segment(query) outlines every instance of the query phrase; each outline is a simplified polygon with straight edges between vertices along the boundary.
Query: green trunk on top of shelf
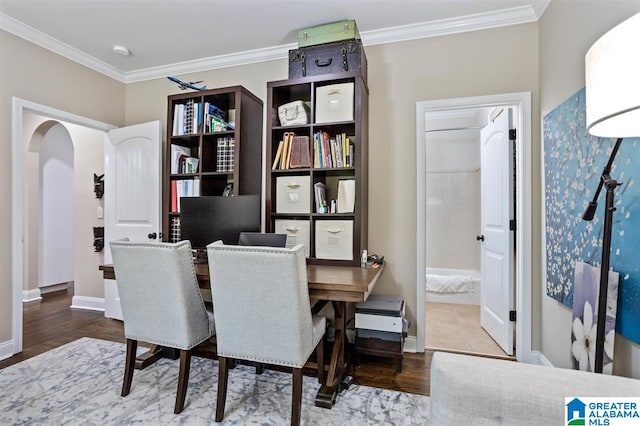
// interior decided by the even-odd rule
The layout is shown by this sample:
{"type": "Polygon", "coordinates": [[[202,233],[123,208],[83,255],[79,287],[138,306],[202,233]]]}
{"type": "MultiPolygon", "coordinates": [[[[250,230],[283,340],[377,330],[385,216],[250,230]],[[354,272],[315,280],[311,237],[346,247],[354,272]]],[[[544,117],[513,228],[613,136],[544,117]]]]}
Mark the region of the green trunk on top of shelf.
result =
{"type": "Polygon", "coordinates": [[[305,47],[347,40],[360,39],[360,35],[355,20],[345,20],[301,29],[298,32],[298,47],[305,47]]]}

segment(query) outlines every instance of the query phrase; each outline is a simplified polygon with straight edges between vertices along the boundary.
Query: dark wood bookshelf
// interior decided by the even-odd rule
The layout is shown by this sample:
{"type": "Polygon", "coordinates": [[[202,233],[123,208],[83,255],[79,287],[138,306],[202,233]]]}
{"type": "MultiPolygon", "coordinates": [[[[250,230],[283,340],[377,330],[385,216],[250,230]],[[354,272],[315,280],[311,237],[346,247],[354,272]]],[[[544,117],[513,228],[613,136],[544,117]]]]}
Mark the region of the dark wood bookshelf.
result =
{"type": "Polygon", "coordinates": [[[167,126],[165,167],[163,175],[163,241],[172,241],[171,221],[180,217],[179,211],[172,211],[172,182],[198,179],[200,183],[200,196],[221,196],[227,184],[233,183],[233,195],[260,195],[262,186],[262,154],[263,104],[262,100],[242,86],[227,87],[177,94],[168,96],[167,105],[167,126]],[[172,173],[172,145],[177,145],[191,152],[189,156],[199,159],[198,170],[192,173],[172,173]],[[201,109],[193,108],[193,114],[199,114],[187,134],[181,134],[183,129],[174,129],[177,105],[186,105],[190,103],[203,105],[201,109]],[[228,122],[233,121],[233,128],[213,129],[205,124],[205,103],[213,104],[223,112],[224,121],[228,122]],[[221,145],[232,138],[234,142],[233,155],[233,170],[219,171],[218,152],[221,145]]]}
{"type": "Polygon", "coordinates": [[[266,180],[265,220],[267,232],[283,232],[275,226],[278,220],[303,221],[308,222],[309,242],[309,255],[306,261],[311,264],[336,265],[359,265],[362,250],[367,249],[368,235],[368,88],[359,71],[267,82],[267,103],[266,180]],[[316,123],[316,88],[341,83],[353,83],[353,120],[316,123]],[[353,221],[352,238],[352,254],[350,259],[321,258],[316,255],[316,232],[319,222],[336,221],[353,221]],[[313,153],[314,135],[318,132],[326,132],[330,135],[345,134],[351,138],[354,145],[354,162],[352,167],[313,167],[313,153]],[[276,156],[278,146],[285,132],[293,132],[298,136],[309,136],[312,167],[307,168],[279,169],[272,170],[272,164],[276,156]],[[309,180],[310,202],[308,213],[286,213],[278,211],[277,200],[277,178],[299,176],[309,180]],[[317,213],[315,207],[314,184],[320,182],[326,184],[328,201],[337,197],[337,182],[341,179],[355,179],[355,204],[353,213],[317,213]],[[309,105],[309,123],[300,125],[281,125],[278,113],[278,106],[297,100],[301,100],[309,105]]]}

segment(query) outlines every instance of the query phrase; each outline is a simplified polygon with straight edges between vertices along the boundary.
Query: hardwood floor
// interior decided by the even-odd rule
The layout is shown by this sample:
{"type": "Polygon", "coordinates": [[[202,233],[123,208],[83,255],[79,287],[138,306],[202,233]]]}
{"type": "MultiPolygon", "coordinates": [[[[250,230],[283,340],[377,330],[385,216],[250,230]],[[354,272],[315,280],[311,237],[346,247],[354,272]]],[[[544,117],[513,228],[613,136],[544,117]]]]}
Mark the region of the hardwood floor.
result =
{"type": "MultiPolygon", "coordinates": [[[[30,302],[24,305],[24,317],[23,352],[0,362],[0,369],[14,364],[75,340],[82,337],[88,337],[124,343],[125,341],[122,322],[105,318],[103,312],[70,309],[72,290],[44,294],[42,301],[30,302]]],[[[424,353],[404,353],[401,373],[396,373],[395,360],[361,355],[361,364],[352,370],[353,383],[374,387],[425,395],[429,395],[429,376],[432,353],[428,351],[424,353]]]]}

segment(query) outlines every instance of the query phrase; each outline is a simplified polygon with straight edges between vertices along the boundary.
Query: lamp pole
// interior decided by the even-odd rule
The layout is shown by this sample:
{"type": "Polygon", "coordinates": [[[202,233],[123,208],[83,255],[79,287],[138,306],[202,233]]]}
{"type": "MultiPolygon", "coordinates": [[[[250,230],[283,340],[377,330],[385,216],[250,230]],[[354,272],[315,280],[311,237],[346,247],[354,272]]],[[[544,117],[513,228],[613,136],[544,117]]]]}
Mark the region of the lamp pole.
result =
{"type": "Polygon", "coordinates": [[[606,194],[601,263],[597,317],[595,361],[594,370],[597,373],[602,373],[604,358],[605,330],[610,258],[613,218],[613,214],[616,210],[614,205],[615,197],[614,191],[617,186],[622,185],[615,180],[611,178],[609,174],[614,160],[621,144],[623,138],[618,138],[615,144],[612,152],[604,169],[597,189],[593,199],[589,204],[582,217],[585,221],[592,221],[597,207],[597,199],[603,186],[606,188],[606,194]]]}

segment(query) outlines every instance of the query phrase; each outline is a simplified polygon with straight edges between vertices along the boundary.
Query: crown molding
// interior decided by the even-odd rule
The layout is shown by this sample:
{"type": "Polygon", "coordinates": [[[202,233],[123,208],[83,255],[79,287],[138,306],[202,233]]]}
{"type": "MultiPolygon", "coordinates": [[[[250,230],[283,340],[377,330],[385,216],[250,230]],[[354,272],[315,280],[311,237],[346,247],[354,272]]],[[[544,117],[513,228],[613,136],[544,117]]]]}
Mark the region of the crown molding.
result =
{"type": "Polygon", "coordinates": [[[125,82],[125,73],[102,61],[60,41],[21,22],[5,14],[0,12],[0,29],[4,30],[77,63],[121,82],[125,82]]]}
{"type": "Polygon", "coordinates": [[[532,6],[538,20],[540,19],[551,2],[551,0],[539,0],[535,2],[534,2],[532,6]]]}
{"type": "Polygon", "coordinates": [[[291,44],[275,46],[267,48],[229,54],[183,62],[156,67],[138,70],[125,73],[125,83],[130,83],[166,77],[168,75],[179,75],[210,70],[254,63],[264,62],[288,58],[288,50],[297,48],[297,43],[291,43],[291,44]]]}
{"type": "MultiPolygon", "coordinates": [[[[284,59],[288,57],[288,51],[297,47],[296,43],[200,59],[126,72],[121,71],[101,61],[20,22],[0,12],[0,28],[103,74],[124,83],[131,83],[159,78],[163,78],[168,75],[179,75],[254,63],[284,59]]],[[[551,0],[542,0],[541,6],[536,8],[526,6],[479,14],[365,32],[360,33],[365,46],[383,44],[474,31],[482,30],[537,21],[551,0]]]]}
{"type": "Polygon", "coordinates": [[[460,33],[482,30],[526,23],[538,21],[534,9],[528,6],[523,6],[494,12],[490,12],[428,22],[366,32],[362,33],[362,37],[364,45],[373,45],[390,43],[460,33]]]}

